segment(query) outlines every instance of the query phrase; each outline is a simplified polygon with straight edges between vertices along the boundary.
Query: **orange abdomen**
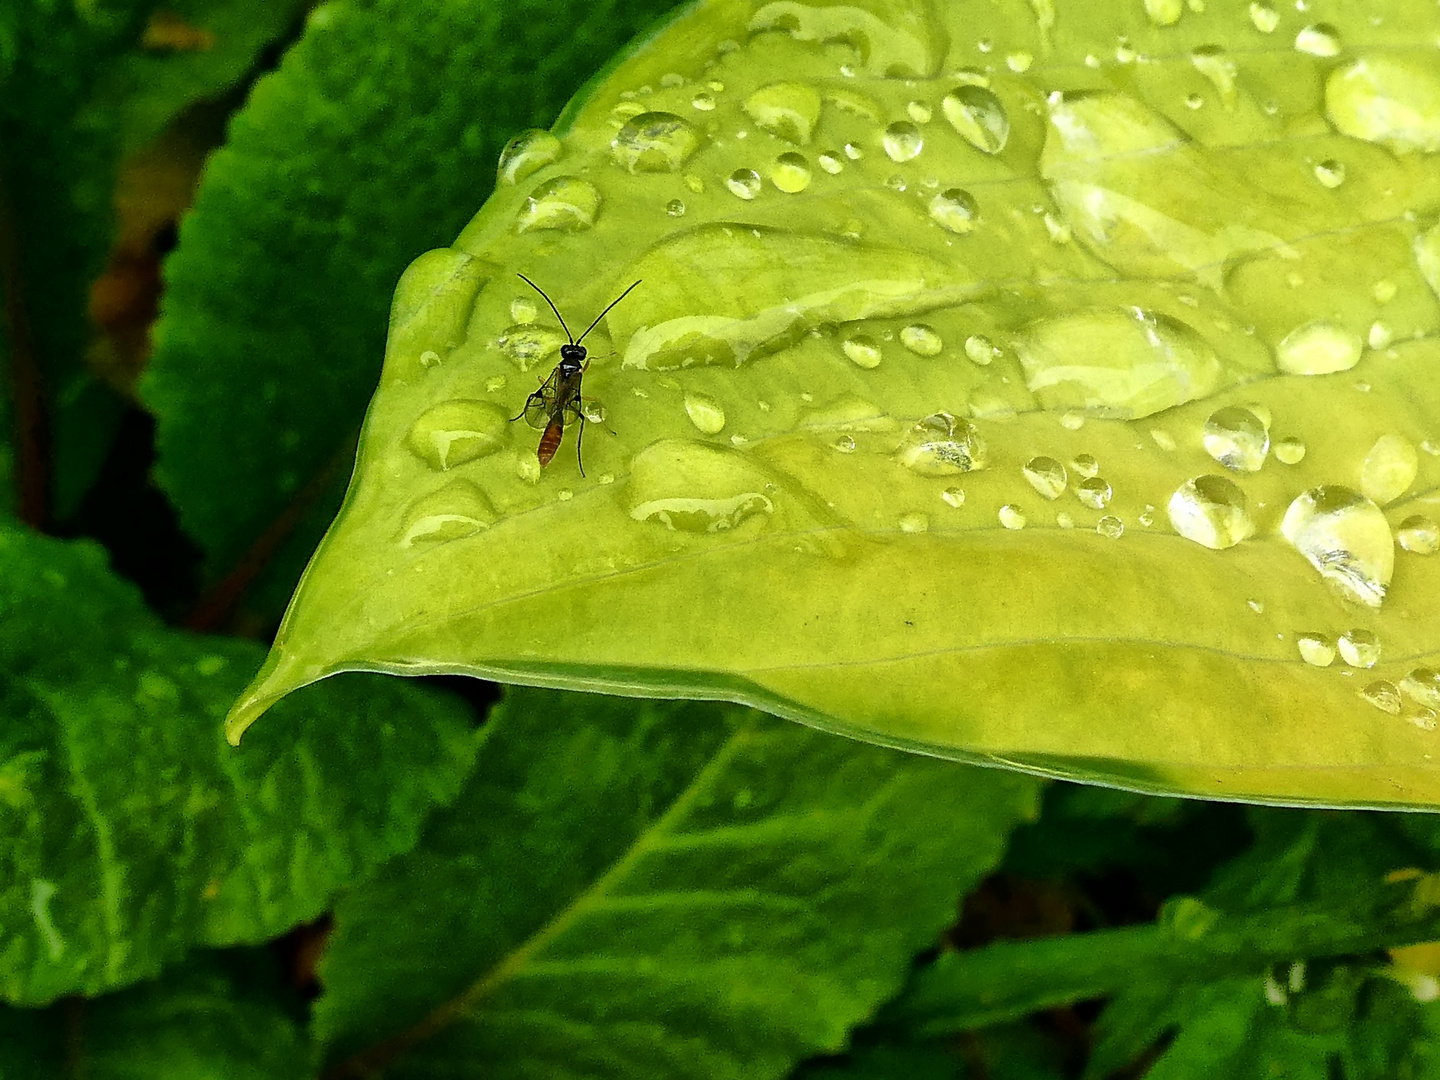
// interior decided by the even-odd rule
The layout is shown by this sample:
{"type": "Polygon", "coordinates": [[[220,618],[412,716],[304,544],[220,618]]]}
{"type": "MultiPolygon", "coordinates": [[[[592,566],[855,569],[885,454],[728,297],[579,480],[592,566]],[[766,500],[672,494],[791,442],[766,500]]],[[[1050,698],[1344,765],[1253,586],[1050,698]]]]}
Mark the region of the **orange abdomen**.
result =
{"type": "Polygon", "coordinates": [[[552,460],[560,445],[563,435],[563,423],[559,418],[550,420],[543,433],[537,449],[537,457],[542,466],[546,465],[552,460]]]}

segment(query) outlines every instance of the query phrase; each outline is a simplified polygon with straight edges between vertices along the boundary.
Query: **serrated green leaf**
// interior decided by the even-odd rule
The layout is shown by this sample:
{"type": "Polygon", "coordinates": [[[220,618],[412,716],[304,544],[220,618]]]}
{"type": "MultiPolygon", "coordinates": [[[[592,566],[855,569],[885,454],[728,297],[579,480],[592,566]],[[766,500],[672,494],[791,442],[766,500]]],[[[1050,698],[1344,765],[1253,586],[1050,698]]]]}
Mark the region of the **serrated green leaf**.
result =
{"type": "Polygon", "coordinates": [[[323,911],[336,891],[415,842],[424,816],[456,794],[475,753],[467,710],[445,697],[374,677],[341,681],[330,692],[294,702],[297,727],[265,748],[236,753],[220,739],[219,718],[260,650],[249,642],[184,634],[164,627],[130,586],[108,572],[101,549],[89,543],[62,544],[7,525],[0,529],[0,688],[5,722],[0,731],[0,971],[0,998],[32,1005],[74,992],[99,993],[151,975],[193,946],[261,942],[323,911]]]}
{"type": "Polygon", "coordinates": [[[274,973],[265,971],[267,957],[243,955],[200,956],[156,981],[90,1001],[63,1003],[42,1011],[0,1007],[0,1080],[156,1080],[304,1080],[312,1075],[311,1052],[292,1008],[287,1010],[274,973]]]}
{"type": "Polygon", "coordinates": [[[1440,175],[1430,154],[1440,8],[1410,0],[1377,5],[1328,0],[1269,19],[1232,0],[1154,26],[1141,5],[1046,5],[714,1],[694,8],[573,106],[557,136],[537,135],[507,158],[505,183],[450,248],[418,259],[397,288],[387,358],[346,504],[299,590],[266,668],[230,717],[232,738],[287,690],[340,670],[441,671],[628,693],[726,698],[892,745],[1143,789],[1228,798],[1383,806],[1440,804],[1432,667],[1440,666],[1440,559],[1425,557],[1440,479],[1437,359],[1440,175]],[[561,329],[515,271],[543,285],[577,331],[636,278],[644,280],[593,332],[584,389],[608,404],[608,427],[589,425],[581,478],[570,438],[546,469],[536,463],[537,432],[510,422],[553,363],[561,329]]]}
{"type": "MultiPolygon", "coordinates": [[[[398,274],[415,255],[454,236],[492,183],[494,155],[515,130],[553,115],[594,66],[675,0],[605,0],[560,17],[547,0],[497,4],[484,0],[384,0],[372,4],[323,4],[310,17],[305,34],[232,121],[228,142],[212,159],[165,272],[167,293],[142,396],[157,418],[157,479],[179,510],[183,527],[205,548],[214,572],[228,570],[294,501],[338,505],[345,469],[327,488],[323,476],[359,428],[376,376],[384,331],[384,305],[398,274]],[[306,494],[318,475],[320,490],[306,494]]],[[[278,558],[275,571],[289,591],[324,524],[317,524],[293,559],[278,558]]]]}
{"type": "Polygon", "coordinates": [[[331,1075],[437,1076],[451,1060],[484,1061],[487,1076],[779,1077],[800,1058],[841,1048],[849,1028],[897,990],[914,954],[954,917],[958,897],[998,860],[1006,832],[1034,809],[1036,788],[1024,778],[866,747],[742,710],[517,690],[488,724],[478,767],[460,800],[432,820],[420,845],[342,900],[320,974],[327,991],[317,1005],[317,1032],[330,1047],[331,1075]]]}

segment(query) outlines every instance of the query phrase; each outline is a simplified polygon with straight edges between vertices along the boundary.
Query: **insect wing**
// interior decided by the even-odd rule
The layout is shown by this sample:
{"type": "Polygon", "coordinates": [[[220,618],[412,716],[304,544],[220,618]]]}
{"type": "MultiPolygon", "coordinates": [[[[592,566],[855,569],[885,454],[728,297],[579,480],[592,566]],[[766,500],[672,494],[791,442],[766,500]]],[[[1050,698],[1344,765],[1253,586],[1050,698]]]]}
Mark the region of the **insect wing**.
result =
{"type": "Polygon", "coordinates": [[[559,371],[558,366],[537,391],[528,396],[523,413],[525,420],[532,428],[545,429],[549,424],[557,402],[557,386],[559,371]]]}

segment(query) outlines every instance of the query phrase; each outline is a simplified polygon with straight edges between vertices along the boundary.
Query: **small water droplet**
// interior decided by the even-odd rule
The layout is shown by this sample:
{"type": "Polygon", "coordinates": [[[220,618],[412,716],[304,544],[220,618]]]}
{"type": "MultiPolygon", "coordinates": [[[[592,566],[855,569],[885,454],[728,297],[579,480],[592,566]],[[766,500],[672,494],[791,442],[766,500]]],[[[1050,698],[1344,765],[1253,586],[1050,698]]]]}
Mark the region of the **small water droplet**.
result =
{"type": "Polygon", "coordinates": [[[559,330],[534,323],[520,323],[506,328],[496,339],[497,346],[523,371],[527,371],[558,352],[560,346],[569,340],[559,330]]]}
{"type": "Polygon", "coordinates": [[[948,413],[936,413],[921,419],[909,431],[897,449],[897,458],[904,466],[923,476],[941,476],[973,471],[984,467],[988,457],[987,448],[977,429],[970,421],[956,418],[948,413]]]}
{"type": "Polygon", "coordinates": [[[563,149],[560,140],[549,131],[534,129],[523,132],[510,139],[500,154],[497,171],[497,181],[513,185],[559,159],[563,149]]]}
{"type": "Polygon", "coordinates": [[[566,488],[561,488],[556,493],[556,497],[558,501],[570,501],[574,496],[573,490],[566,488]]]}
{"type": "Polygon", "coordinates": [[[437,351],[431,350],[424,350],[418,358],[422,368],[431,369],[437,367],[442,363],[442,359],[437,351]]]}
{"type": "Polygon", "coordinates": [[[1107,515],[1100,518],[1096,526],[1097,533],[1111,539],[1119,539],[1124,531],[1124,525],[1120,518],[1112,515],[1107,515]]]}
{"type": "Polygon", "coordinates": [[[1346,170],[1343,163],[1335,159],[1327,159],[1314,166],[1314,174],[1319,182],[1325,187],[1331,189],[1337,188],[1343,184],[1346,176],[1346,170]]]}
{"type": "Polygon", "coordinates": [[[927,103],[916,100],[912,100],[906,104],[906,111],[911,120],[918,124],[928,124],[932,118],[932,111],[927,103]]]}
{"type": "Polygon", "coordinates": [[[717,105],[714,96],[710,93],[706,91],[699,91],[693,97],[691,103],[692,107],[699,111],[713,111],[717,105]]]}
{"type": "Polygon", "coordinates": [[[1104,478],[1097,476],[1092,476],[1083,480],[1075,489],[1077,497],[1083,504],[1093,509],[1100,510],[1105,508],[1109,503],[1112,497],[1112,487],[1104,478]]]}
{"type": "Polygon", "coordinates": [[[1378,53],[1365,56],[1331,73],[1325,85],[1326,114],[1342,134],[1382,145],[1398,155],[1418,151],[1431,154],[1440,149],[1440,76],[1429,62],[1414,61],[1404,54],[1392,55],[1378,53]]]}
{"type": "Polygon", "coordinates": [[[1083,453],[1077,455],[1072,459],[1071,466],[1079,475],[1088,478],[1094,478],[1099,472],[1099,461],[1092,455],[1083,453]]]}
{"type": "Polygon", "coordinates": [[[1061,529],[1069,530],[1074,528],[1074,519],[1068,512],[1061,511],[1056,513],[1056,526],[1061,529]]]}
{"type": "Polygon", "coordinates": [[[1144,7],[1149,18],[1158,26],[1171,26],[1178,22],[1182,15],[1184,10],[1183,0],[1144,0],[1144,7]]]}
{"type": "Polygon", "coordinates": [[[541,230],[568,232],[582,231],[593,226],[602,201],[599,191],[587,181],[574,177],[555,177],[538,187],[527,199],[517,218],[516,231],[520,233],[541,230]]]}
{"type": "Polygon", "coordinates": [[[631,174],[678,171],[701,144],[701,134],[690,122],[672,113],[654,111],[641,113],[626,122],[612,140],[611,149],[614,160],[631,174]]]}
{"type": "Polygon", "coordinates": [[[916,511],[901,515],[898,521],[899,528],[901,532],[913,534],[927,532],[929,528],[929,516],[922,512],[916,511]]]}
{"type": "Polygon", "coordinates": [[[1253,534],[1255,527],[1249,515],[1245,495],[1237,485],[1225,477],[1213,475],[1202,475],[1188,481],[1175,491],[1168,503],[1168,512],[1172,525],[1181,536],[1208,548],[1221,550],[1234,546],[1253,534]]]}
{"type": "Polygon", "coordinates": [[[1223,108],[1228,111],[1234,110],[1237,103],[1237,93],[1235,84],[1237,69],[1234,61],[1227,55],[1221,47],[1214,45],[1203,45],[1193,50],[1191,54],[1192,66],[1212,84],[1223,108]]]}
{"type": "Polygon", "coordinates": [[[920,356],[931,357],[939,354],[943,348],[943,341],[939,334],[930,326],[916,323],[902,328],[899,334],[901,342],[908,350],[920,356]]]}
{"type": "Polygon", "coordinates": [[[528,324],[534,322],[539,312],[534,301],[527,297],[517,297],[511,301],[509,308],[512,320],[516,324],[528,324]]]}
{"type": "Polygon", "coordinates": [[[1360,359],[1364,344],[1357,335],[1322,319],[1294,329],[1281,340],[1276,348],[1277,365],[1282,372],[1299,375],[1321,375],[1352,369],[1360,359]]]}
{"type": "Polygon", "coordinates": [[[1167,430],[1160,428],[1152,428],[1149,432],[1152,440],[1158,448],[1167,452],[1175,450],[1177,445],[1173,436],[1167,430]]]}
{"type": "Polygon", "coordinates": [[[976,364],[982,366],[987,366],[1000,355],[1000,350],[987,338],[981,335],[971,335],[965,340],[964,349],[967,357],[976,364]]]}
{"type": "Polygon", "coordinates": [[[487,377],[484,384],[487,392],[494,393],[503,390],[507,385],[507,377],[503,374],[487,377]]]}
{"type": "Polygon", "coordinates": [[[850,454],[854,452],[856,448],[856,443],[853,437],[848,434],[841,434],[831,444],[834,449],[842,453],[850,454]]]}
{"type": "Polygon", "coordinates": [[[1287,510],[1281,525],[1282,534],[1320,573],[1323,579],[1343,597],[1374,608],[1380,607],[1393,572],[1394,546],[1388,522],[1374,502],[1349,488],[1333,485],[1311,489],[1298,496],[1287,510]]]}
{"type": "Polygon", "coordinates": [[[407,444],[412,452],[435,470],[442,471],[495,452],[505,443],[509,432],[508,417],[502,409],[492,403],[470,400],[453,400],[440,403],[425,411],[411,427],[407,435],[407,444]]]}
{"type": "Polygon", "coordinates": [[[855,334],[843,340],[841,344],[842,350],[849,359],[858,366],[865,369],[873,369],[879,366],[882,358],[881,346],[873,337],[863,334],[855,334]]]}
{"type": "Polygon", "coordinates": [[[782,82],[768,85],[757,90],[746,99],[743,106],[745,112],[760,128],[777,137],[796,145],[808,145],[821,113],[822,104],[819,92],[810,85],[794,82],[782,82]]]}
{"type": "Polygon", "coordinates": [[[1013,73],[1022,74],[1030,69],[1034,61],[1034,55],[1025,51],[1018,51],[1006,55],[1006,65],[1013,73]]]}
{"type": "Polygon", "coordinates": [[[965,494],[964,490],[958,487],[950,487],[941,492],[941,496],[942,500],[952,507],[957,509],[963,506],[965,502],[965,494]]]}
{"type": "Polygon", "coordinates": [[[1355,628],[1341,634],[1338,641],[1339,654],[1346,664],[1354,668],[1365,669],[1372,668],[1379,661],[1381,650],[1378,640],[1372,632],[1363,629],[1355,628]]]}
{"type": "Polygon", "coordinates": [[[918,127],[911,121],[896,121],[887,126],[882,137],[882,145],[887,155],[893,161],[899,163],[914,160],[923,150],[923,137],[918,127]]]}
{"type": "Polygon", "coordinates": [[[1399,689],[1392,682],[1385,680],[1377,680],[1366,685],[1360,692],[1361,696],[1370,704],[1384,712],[1391,715],[1400,715],[1402,703],[1399,689]]]}
{"type": "Polygon", "coordinates": [[[1370,348],[1374,350],[1384,350],[1392,344],[1394,335],[1391,327],[1383,321],[1376,320],[1371,326],[1368,332],[1367,341],[1370,348]]]}
{"type": "Polygon", "coordinates": [[[671,199],[666,203],[665,210],[668,215],[672,217],[682,217],[686,212],[686,207],[683,201],[676,199],[671,199]]]}
{"type": "Polygon", "coordinates": [[[805,157],[797,152],[786,152],[777,158],[770,172],[770,179],[777,189],[788,194],[800,193],[808,186],[812,178],[811,170],[805,157]]]}
{"type": "Polygon", "coordinates": [[[1422,667],[1411,670],[1401,681],[1400,690],[1418,704],[1440,709],[1440,670],[1422,667]]]}
{"type": "Polygon", "coordinates": [[[967,83],[952,90],[942,99],[941,105],[944,116],[959,135],[981,152],[991,155],[999,154],[1007,143],[1010,131],[1010,121],[1003,104],[995,93],[986,87],[967,83]]]}
{"type": "Polygon", "coordinates": [[[1307,449],[1306,444],[1301,440],[1294,437],[1286,437],[1277,440],[1273,446],[1273,453],[1277,460],[1284,464],[1291,465],[1297,464],[1304,459],[1307,449]]]}
{"type": "Polygon", "coordinates": [[[1060,426],[1070,431],[1078,431],[1085,425],[1085,414],[1077,410],[1067,410],[1060,413],[1058,420],[1060,426]]]}
{"type": "Polygon", "coordinates": [[[830,175],[837,175],[844,169],[844,163],[838,155],[832,151],[826,151],[818,154],[817,161],[821,168],[830,175]]]}
{"type": "Polygon", "coordinates": [[[950,188],[933,195],[929,201],[928,210],[930,218],[940,226],[954,233],[963,235],[972,231],[978,220],[978,205],[971,193],[959,188],[950,188]]]}
{"type": "Polygon", "coordinates": [[[1027,525],[1027,519],[1020,507],[1014,504],[1007,504],[1000,507],[998,511],[998,519],[1003,527],[1010,530],[1021,530],[1027,525]]]}
{"type": "Polygon", "coordinates": [[[1274,6],[1266,0],[1257,0],[1249,5],[1249,12],[1252,23],[1256,29],[1262,33],[1269,34],[1274,32],[1279,25],[1280,17],[1274,6]]]}
{"type": "Polygon", "coordinates": [[[1305,632],[1296,635],[1296,644],[1302,659],[1307,664],[1318,667],[1327,667],[1333,663],[1336,657],[1336,649],[1334,643],[1327,635],[1317,632],[1305,632]]]}
{"type": "Polygon", "coordinates": [[[761,191],[761,180],[757,172],[753,169],[741,168],[732,172],[725,182],[727,188],[736,196],[746,201],[753,200],[761,191]]]}
{"type": "Polygon", "coordinates": [[[693,392],[685,395],[683,402],[686,413],[697,430],[708,435],[718,434],[726,424],[726,417],[722,406],[713,398],[697,392],[693,392]]]}
{"type": "Polygon", "coordinates": [[[1263,422],[1251,410],[1237,406],[1229,406],[1216,411],[1204,422],[1202,440],[1206,452],[1219,463],[1235,471],[1256,472],[1262,468],[1269,449],[1269,435],[1263,422]]]}
{"type": "Polygon", "coordinates": [[[851,160],[856,161],[862,159],[864,155],[863,148],[854,142],[847,142],[843,147],[844,154],[851,160]]]}
{"type": "Polygon", "coordinates": [[[417,543],[437,543],[460,539],[474,534],[494,523],[497,516],[494,508],[484,491],[470,481],[458,478],[438,490],[418,499],[408,507],[402,522],[398,542],[403,547],[410,547],[417,543]]]}
{"type": "Polygon", "coordinates": [[[1294,42],[1294,47],[1297,51],[1320,58],[1330,58],[1338,55],[1342,48],[1339,32],[1328,23],[1317,23],[1306,26],[1299,31],[1294,42]]]}
{"type": "Polygon", "coordinates": [[[1198,110],[1204,106],[1204,96],[1197,92],[1192,92],[1186,96],[1185,101],[1186,107],[1192,110],[1198,110]]]}
{"type": "Polygon", "coordinates": [[[1057,499],[1066,490],[1067,484],[1066,470],[1062,464],[1053,458],[1045,456],[1038,456],[1030,459],[1022,468],[1022,473],[1035,491],[1043,497],[1050,500],[1057,499]]]}
{"type": "Polygon", "coordinates": [[[1397,539],[1402,549],[1417,555],[1431,555],[1440,549],[1440,524],[1428,516],[1418,514],[1407,517],[1398,524],[1397,539]]]}
{"type": "Polygon", "coordinates": [[[1409,489],[1417,476],[1419,460],[1415,446],[1406,438],[1393,434],[1386,434],[1377,439],[1367,455],[1361,468],[1360,491],[1379,506],[1383,506],[1397,499],[1409,489]]]}
{"type": "Polygon", "coordinates": [[[597,398],[582,398],[581,412],[587,422],[604,425],[607,417],[605,406],[597,398]]]}

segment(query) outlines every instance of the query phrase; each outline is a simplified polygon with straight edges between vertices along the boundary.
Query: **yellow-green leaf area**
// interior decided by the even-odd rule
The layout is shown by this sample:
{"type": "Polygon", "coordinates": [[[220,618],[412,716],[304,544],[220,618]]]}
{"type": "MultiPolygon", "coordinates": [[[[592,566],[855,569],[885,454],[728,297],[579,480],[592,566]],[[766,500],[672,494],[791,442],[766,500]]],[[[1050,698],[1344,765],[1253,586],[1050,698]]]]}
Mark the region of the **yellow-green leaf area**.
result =
{"type": "Polygon", "coordinates": [[[500,164],[498,189],[450,249],[421,258],[398,286],[387,353],[346,505],[308,570],[265,668],[229,719],[233,739],[281,694],[337,671],[448,672],[623,694],[733,699],[864,740],[1088,781],[1219,798],[1363,806],[1440,806],[1440,229],[1440,9],[1429,3],[1316,1],[1257,20],[1244,2],[1177,5],[998,2],[725,2],[696,4],[614,64],[549,132],[519,137],[500,164]],[[541,285],[577,335],[636,279],[642,282],[584,338],[589,364],[557,454],[542,466],[538,430],[513,420],[559,362],[566,329],[517,272],[541,285]]]}

